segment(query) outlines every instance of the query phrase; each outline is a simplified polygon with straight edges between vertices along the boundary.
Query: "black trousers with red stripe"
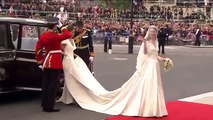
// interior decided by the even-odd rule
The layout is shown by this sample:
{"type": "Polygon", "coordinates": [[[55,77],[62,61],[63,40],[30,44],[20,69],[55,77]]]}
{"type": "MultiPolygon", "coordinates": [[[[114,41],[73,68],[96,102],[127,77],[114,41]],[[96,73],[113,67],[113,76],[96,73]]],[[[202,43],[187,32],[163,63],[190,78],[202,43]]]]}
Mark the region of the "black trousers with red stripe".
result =
{"type": "Polygon", "coordinates": [[[48,69],[44,68],[43,72],[42,89],[42,96],[41,105],[43,108],[44,109],[53,109],[55,105],[55,100],[56,92],[58,88],[58,84],[60,79],[61,71],[63,70],[59,69],[48,69]]]}

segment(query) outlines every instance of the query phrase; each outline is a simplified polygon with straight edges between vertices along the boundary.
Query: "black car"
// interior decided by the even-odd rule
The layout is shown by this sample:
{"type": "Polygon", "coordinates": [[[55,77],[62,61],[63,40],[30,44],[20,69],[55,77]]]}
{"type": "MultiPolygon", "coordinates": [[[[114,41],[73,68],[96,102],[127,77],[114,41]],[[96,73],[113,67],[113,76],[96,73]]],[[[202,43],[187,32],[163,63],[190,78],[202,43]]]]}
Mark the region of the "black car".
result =
{"type": "Polygon", "coordinates": [[[18,90],[24,90],[22,89],[33,90],[41,90],[41,80],[42,70],[39,68],[35,59],[35,52],[36,42],[37,42],[40,35],[42,33],[46,30],[46,26],[47,24],[45,21],[33,19],[20,18],[4,17],[0,17],[0,94],[18,90]]]}

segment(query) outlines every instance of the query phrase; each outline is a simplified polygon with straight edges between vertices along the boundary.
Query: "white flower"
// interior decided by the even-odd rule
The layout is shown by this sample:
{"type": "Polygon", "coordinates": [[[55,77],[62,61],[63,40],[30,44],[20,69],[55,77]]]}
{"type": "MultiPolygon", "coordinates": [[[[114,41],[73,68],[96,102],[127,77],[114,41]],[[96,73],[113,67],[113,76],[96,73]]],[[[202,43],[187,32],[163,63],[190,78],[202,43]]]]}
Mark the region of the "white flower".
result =
{"type": "Polygon", "coordinates": [[[166,60],[164,62],[164,69],[166,72],[172,69],[174,65],[173,64],[172,60],[170,58],[166,58],[166,60]]]}

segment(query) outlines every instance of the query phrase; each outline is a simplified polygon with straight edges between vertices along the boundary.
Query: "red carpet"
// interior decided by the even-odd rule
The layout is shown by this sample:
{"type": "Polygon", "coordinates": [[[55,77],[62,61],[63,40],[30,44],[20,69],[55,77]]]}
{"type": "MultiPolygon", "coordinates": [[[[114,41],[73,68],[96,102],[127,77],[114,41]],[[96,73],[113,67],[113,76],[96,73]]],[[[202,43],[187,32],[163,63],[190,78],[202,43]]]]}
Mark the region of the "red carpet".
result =
{"type": "Polygon", "coordinates": [[[187,102],[179,101],[173,101],[175,102],[171,102],[167,103],[167,107],[168,113],[169,115],[167,117],[157,118],[149,118],[133,117],[118,115],[119,116],[114,116],[104,119],[107,120],[213,120],[213,105],[200,104],[196,103],[187,102]]]}

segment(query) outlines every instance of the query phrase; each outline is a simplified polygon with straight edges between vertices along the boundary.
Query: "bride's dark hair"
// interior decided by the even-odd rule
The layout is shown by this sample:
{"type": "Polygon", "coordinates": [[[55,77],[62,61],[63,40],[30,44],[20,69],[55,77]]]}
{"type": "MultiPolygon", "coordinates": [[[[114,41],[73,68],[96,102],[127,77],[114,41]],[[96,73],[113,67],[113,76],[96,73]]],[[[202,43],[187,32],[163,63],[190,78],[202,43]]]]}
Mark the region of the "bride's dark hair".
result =
{"type": "Polygon", "coordinates": [[[149,27],[146,34],[144,38],[145,40],[149,40],[149,32],[151,28],[155,29],[155,30],[158,34],[158,27],[154,25],[153,25],[149,26],[149,27]]]}

